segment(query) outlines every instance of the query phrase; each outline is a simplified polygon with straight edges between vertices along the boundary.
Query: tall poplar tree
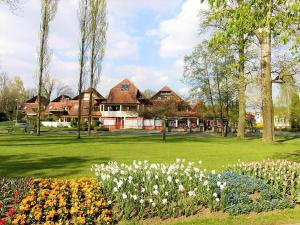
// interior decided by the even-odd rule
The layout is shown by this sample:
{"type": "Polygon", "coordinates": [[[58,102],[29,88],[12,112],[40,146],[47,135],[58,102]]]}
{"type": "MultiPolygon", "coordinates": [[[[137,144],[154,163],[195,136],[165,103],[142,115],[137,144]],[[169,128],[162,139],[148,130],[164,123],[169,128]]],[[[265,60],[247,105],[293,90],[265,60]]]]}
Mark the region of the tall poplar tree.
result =
{"type": "Polygon", "coordinates": [[[89,40],[88,41],[89,16],[89,8],[88,0],[80,0],[79,5],[79,9],[78,13],[80,28],[80,48],[79,59],[80,69],[79,73],[78,94],[78,98],[79,102],[78,109],[78,123],[77,138],[80,139],[81,137],[81,122],[82,102],[82,93],[83,81],[86,63],[86,56],[88,48],[89,40]]]}
{"type": "Polygon", "coordinates": [[[42,110],[41,99],[43,83],[43,76],[45,73],[49,64],[50,57],[48,53],[48,45],[47,47],[49,32],[49,24],[54,18],[57,10],[57,6],[58,0],[42,0],[41,3],[41,17],[42,15],[40,26],[40,43],[38,55],[38,62],[39,66],[38,71],[38,102],[37,123],[37,134],[40,135],[41,115],[42,110]]]}
{"type": "Polygon", "coordinates": [[[95,87],[97,82],[99,79],[102,69],[102,63],[105,51],[106,39],[107,24],[106,13],[106,0],[91,0],[89,8],[89,15],[90,19],[89,24],[89,30],[90,52],[90,92],[89,101],[88,124],[88,134],[91,135],[92,115],[93,108],[92,107],[93,88],[95,87]]]}

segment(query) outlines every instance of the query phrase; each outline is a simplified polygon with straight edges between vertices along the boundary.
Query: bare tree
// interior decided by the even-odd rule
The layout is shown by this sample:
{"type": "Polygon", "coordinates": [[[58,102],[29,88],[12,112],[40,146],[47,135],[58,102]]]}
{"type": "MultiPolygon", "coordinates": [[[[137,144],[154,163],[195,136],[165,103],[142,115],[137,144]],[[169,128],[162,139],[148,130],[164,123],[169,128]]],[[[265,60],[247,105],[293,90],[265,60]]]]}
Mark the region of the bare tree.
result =
{"type": "Polygon", "coordinates": [[[19,3],[20,5],[20,0],[0,0],[0,4],[4,4],[8,5],[11,11],[16,11],[14,10],[18,9],[19,3]]]}
{"type": "Polygon", "coordinates": [[[56,85],[56,81],[55,79],[50,77],[49,73],[46,73],[43,79],[42,90],[42,96],[46,98],[49,103],[51,99],[51,97],[52,95],[56,85]]]}
{"type": "Polygon", "coordinates": [[[41,13],[42,17],[40,27],[40,42],[38,60],[39,60],[38,83],[38,105],[37,126],[37,134],[40,135],[41,113],[42,109],[40,108],[42,107],[41,102],[41,98],[43,83],[43,76],[45,72],[47,69],[49,62],[49,57],[47,44],[49,32],[49,23],[54,19],[57,9],[57,4],[58,0],[42,0],[41,9],[41,13]]]}
{"type": "Polygon", "coordinates": [[[89,102],[88,125],[88,134],[91,135],[92,111],[92,97],[93,93],[92,88],[94,88],[99,80],[102,69],[102,63],[105,51],[106,39],[107,24],[106,15],[106,0],[91,0],[89,7],[89,15],[90,19],[89,26],[89,38],[91,46],[90,53],[90,91],[89,102]]]}
{"type": "Polygon", "coordinates": [[[54,88],[55,90],[55,96],[57,97],[63,95],[67,95],[71,97],[74,96],[74,93],[71,87],[62,83],[57,83],[59,84],[56,84],[54,88]]]}

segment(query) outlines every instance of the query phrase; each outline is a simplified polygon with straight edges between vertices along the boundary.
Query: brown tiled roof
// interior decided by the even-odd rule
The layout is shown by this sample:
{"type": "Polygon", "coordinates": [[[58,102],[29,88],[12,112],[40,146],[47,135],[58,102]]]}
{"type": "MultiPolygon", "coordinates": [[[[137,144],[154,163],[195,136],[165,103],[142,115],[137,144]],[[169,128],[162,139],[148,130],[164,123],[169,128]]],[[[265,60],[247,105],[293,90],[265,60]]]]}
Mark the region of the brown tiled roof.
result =
{"type": "MultiPolygon", "coordinates": [[[[78,116],[78,110],[79,102],[76,100],[71,100],[70,102],[69,100],[70,108],[68,111],[68,116],[78,116]]],[[[89,106],[89,101],[82,101],[81,111],[81,115],[84,116],[88,116],[89,106]]],[[[101,112],[99,111],[92,111],[92,115],[95,116],[101,116],[101,112]]],[[[99,103],[95,100],[93,100],[93,106],[97,105],[99,103]]]]}
{"type": "Polygon", "coordinates": [[[71,99],[71,97],[67,95],[60,95],[60,96],[50,102],[61,102],[65,100],[66,99],[71,99]]]}
{"type": "Polygon", "coordinates": [[[141,102],[145,100],[145,98],[141,92],[139,90],[130,80],[126,79],[125,79],[111,89],[108,97],[106,101],[106,103],[110,104],[114,103],[115,104],[136,104],[141,102]]]}
{"type": "Polygon", "coordinates": [[[184,101],[180,96],[175,93],[172,89],[167,86],[165,86],[159,90],[155,95],[151,97],[151,100],[164,100],[165,95],[163,95],[164,92],[168,92],[171,93],[167,95],[170,96],[171,96],[175,99],[173,100],[180,101],[184,101]],[[158,99],[158,97],[160,97],[163,99],[158,99]]]}
{"type": "Polygon", "coordinates": [[[160,92],[172,92],[172,91],[168,86],[164,86],[164,87],[160,89],[160,92]]]}

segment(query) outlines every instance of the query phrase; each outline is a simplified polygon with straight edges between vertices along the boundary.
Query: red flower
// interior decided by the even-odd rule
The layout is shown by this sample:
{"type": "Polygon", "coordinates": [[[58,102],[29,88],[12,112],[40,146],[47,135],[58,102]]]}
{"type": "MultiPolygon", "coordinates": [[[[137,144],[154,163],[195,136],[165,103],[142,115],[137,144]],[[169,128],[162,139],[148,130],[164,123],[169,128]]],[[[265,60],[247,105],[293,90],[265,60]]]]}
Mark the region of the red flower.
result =
{"type": "Polygon", "coordinates": [[[16,195],[20,195],[21,194],[21,190],[15,190],[16,195]]]}
{"type": "Polygon", "coordinates": [[[11,217],[15,214],[16,210],[15,209],[11,209],[8,211],[8,215],[11,217]]]}
{"type": "Polygon", "coordinates": [[[0,225],[5,225],[6,223],[6,219],[0,219],[0,225]]]}
{"type": "Polygon", "coordinates": [[[0,208],[3,207],[3,203],[4,202],[0,201],[0,208]]]}

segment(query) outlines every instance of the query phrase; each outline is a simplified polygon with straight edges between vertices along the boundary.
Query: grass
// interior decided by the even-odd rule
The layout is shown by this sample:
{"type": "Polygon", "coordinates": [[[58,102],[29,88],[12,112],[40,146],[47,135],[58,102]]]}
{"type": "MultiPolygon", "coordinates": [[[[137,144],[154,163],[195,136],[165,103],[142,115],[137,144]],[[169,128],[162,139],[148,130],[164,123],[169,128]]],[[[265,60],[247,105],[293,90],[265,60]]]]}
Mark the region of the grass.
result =
{"type": "Polygon", "coordinates": [[[211,169],[221,169],[229,164],[237,163],[238,160],[245,161],[263,160],[268,158],[277,159],[287,159],[296,161],[300,161],[300,138],[282,138],[276,143],[269,145],[262,144],[259,138],[249,138],[243,141],[233,137],[226,138],[207,136],[169,136],[167,143],[162,143],[160,135],[124,135],[119,134],[101,135],[95,135],[78,140],[75,138],[75,134],[43,134],[39,137],[34,135],[20,134],[0,134],[0,176],[14,176],[55,177],[73,177],[94,176],[90,171],[91,165],[95,163],[103,163],[114,160],[121,162],[130,163],[134,160],[147,160],[151,162],[172,162],[177,158],[183,158],[194,161],[202,160],[204,168],[211,169]]]}
{"type": "MultiPolygon", "coordinates": [[[[195,161],[202,160],[204,168],[220,170],[224,166],[238,162],[238,160],[245,161],[250,161],[268,159],[286,159],[300,162],[300,138],[294,137],[279,137],[277,143],[267,145],[261,143],[260,139],[252,137],[243,141],[233,137],[226,138],[209,136],[190,136],[186,135],[168,136],[168,142],[162,143],[160,135],[148,135],[96,134],[91,137],[84,136],[82,140],[77,140],[74,134],[54,134],[44,133],[39,137],[34,135],[22,134],[0,134],[0,176],[21,177],[27,176],[42,177],[57,177],[68,178],[73,177],[94,176],[90,170],[91,165],[95,163],[104,163],[112,160],[116,160],[120,162],[130,163],[134,160],[147,160],[151,162],[172,162],[177,158],[184,158],[188,160],[195,161]]],[[[175,225],[186,224],[281,224],[300,222],[300,209],[298,208],[292,210],[276,211],[268,213],[231,217],[226,214],[216,215],[209,215],[171,220],[162,223],[175,225]]]]}

